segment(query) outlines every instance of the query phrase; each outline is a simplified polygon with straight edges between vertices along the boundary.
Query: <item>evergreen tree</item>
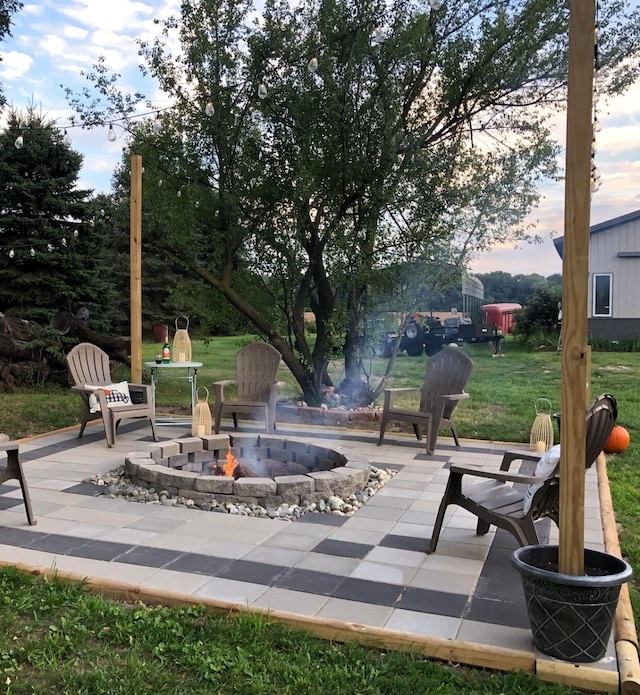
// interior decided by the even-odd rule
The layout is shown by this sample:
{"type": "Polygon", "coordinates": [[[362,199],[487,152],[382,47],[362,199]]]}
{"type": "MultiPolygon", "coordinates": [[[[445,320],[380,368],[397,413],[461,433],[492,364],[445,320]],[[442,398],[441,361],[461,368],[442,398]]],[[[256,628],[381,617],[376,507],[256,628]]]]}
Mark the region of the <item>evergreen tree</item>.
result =
{"type": "Polygon", "coordinates": [[[9,114],[7,128],[0,136],[0,180],[3,184],[0,194],[0,311],[39,322],[47,322],[56,311],[63,309],[76,313],[81,306],[97,307],[108,302],[113,290],[109,282],[106,252],[88,202],[89,191],[75,189],[83,157],[65,144],[62,134],[31,107],[24,115],[14,111],[9,114]]]}

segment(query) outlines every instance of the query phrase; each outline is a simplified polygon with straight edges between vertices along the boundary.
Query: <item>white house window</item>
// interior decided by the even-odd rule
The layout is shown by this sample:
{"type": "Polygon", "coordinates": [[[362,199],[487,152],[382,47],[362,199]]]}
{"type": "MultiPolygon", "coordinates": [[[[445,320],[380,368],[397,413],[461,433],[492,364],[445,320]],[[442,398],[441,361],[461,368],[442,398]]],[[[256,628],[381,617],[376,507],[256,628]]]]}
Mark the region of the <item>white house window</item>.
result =
{"type": "Polygon", "coordinates": [[[594,317],[608,317],[612,316],[611,307],[611,296],[612,274],[594,274],[593,279],[593,311],[592,313],[594,317]]]}

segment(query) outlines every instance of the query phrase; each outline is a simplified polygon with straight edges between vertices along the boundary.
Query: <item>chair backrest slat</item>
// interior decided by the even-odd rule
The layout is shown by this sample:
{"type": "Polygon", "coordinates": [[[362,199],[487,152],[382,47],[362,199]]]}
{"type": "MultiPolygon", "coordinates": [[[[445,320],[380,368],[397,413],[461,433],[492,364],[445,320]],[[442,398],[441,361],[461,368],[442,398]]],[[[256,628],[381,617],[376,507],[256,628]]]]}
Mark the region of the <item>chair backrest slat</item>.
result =
{"type": "Polygon", "coordinates": [[[109,361],[108,355],[95,345],[88,343],[80,343],[70,350],[67,356],[67,361],[70,373],[75,386],[94,385],[100,385],[112,383],[110,372],[109,361]]]}
{"type": "MultiPolygon", "coordinates": [[[[433,405],[437,399],[444,395],[459,393],[463,392],[465,386],[473,370],[473,362],[461,349],[445,347],[427,360],[425,371],[425,380],[423,385],[420,403],[420,411],[427,412],[433,405]]],[[[448,418],[446,410],[443,417],[448,418]]],[[[452,404],[451,410],[456,405],[452,404]]]]}
{"type": "Polygon", "coordinates": [[[236,379],[239,399],[261,401],[267,400],[270,388],[277,379],[277,374],[281,359],[281,354],[277,349],[265,342],[256,342],[243,347],[236,355],[236,379]]]}

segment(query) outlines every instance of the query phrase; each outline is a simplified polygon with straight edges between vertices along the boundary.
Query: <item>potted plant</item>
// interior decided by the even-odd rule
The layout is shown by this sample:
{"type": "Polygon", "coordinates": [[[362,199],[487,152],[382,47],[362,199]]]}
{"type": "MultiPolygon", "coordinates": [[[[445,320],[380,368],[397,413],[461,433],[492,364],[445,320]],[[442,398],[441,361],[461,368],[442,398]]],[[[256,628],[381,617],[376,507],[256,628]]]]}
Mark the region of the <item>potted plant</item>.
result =
{"type": "Polygon", "coordinates": [[[571,575],[558,572],[558,546],[535,545],[522,547],[515,551],[512,558],[514,564],[520,572],[535,646],[546,655],[573,662],[594,662],[605,656],[621,586],[631,578],[632,568],[627,562],[610,554],[588,549],[584,550],[584,575],[571,575]]]}

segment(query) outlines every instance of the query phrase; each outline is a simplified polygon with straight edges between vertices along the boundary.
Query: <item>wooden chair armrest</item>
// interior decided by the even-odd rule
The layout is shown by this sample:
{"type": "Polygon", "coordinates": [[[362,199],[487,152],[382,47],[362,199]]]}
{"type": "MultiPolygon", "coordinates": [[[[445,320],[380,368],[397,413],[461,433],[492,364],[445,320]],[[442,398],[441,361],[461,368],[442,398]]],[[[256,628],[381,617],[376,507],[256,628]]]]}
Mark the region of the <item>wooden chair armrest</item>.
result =
{"type": "Polygon", "coordinates": [[[442,396],[443,400],[448,401],[457,401],[465,399],[467,399],[471,396],[468,393],[464,392],[463,393],[455,394],[447,394],[442,396]]]}
{"type": "Polygon", "coordinates": [[[500,466],[500,470],[505,471],[509,469],[511,464],[515,461],[528,461],[537,463],[543,454],[539,452],[533,452],[521,450],[510,450],[505,452],[500,466]]]}
{"type": "Polygon", "coordinates": [[[384,398],[383,410],[387,410],[390,409],[394,395],[399,393],[403,393],[420,392],[422,388],[414,387],[396,387],[394,388],[388,388],[383,390],[384,398]]]}
{"type": "Polygon", "coordinates": [[[542,478],[531,475],[527,475],[516,473],[510,473],[499,470],[488,470],[480,467],[455,465],[450,465],[450,471],[452,474],[463,475],[472,475],[476,477],[480,477],[505,482],[516,482],[530,484],[543,481],[542,478]]]}
{"type": "Polygon", "coordinates": [[[214,399],[220,402],[224,399],[224,387],[237,383],[235,379],[230,379],[228,380],[224,380],[213,382],[214,394],[214,399]]]}
{"type": "Polygon", "coordinates": [[[90,388],[86,388],[83,386],[78,386],[76,385],[71,387],[71,390],[81,394],[90,394],[92,393],[97,389],[93,388],[89,389],[90,388]]]}
{"type": "Polygon", "coordinates": [[[14,441],[7,441],[5,442],[1,442],[0,445],[0,451],[9,451],[18,450],[19,446],[18,442],[14,441]]]}
{"type": "Polygon", "coordinates": [[[419,391],[422,389],[418,387],[396,387],[394,388],[388,388],[384,389],[384,393],[395,393],[408,392],[419,391]]]}

